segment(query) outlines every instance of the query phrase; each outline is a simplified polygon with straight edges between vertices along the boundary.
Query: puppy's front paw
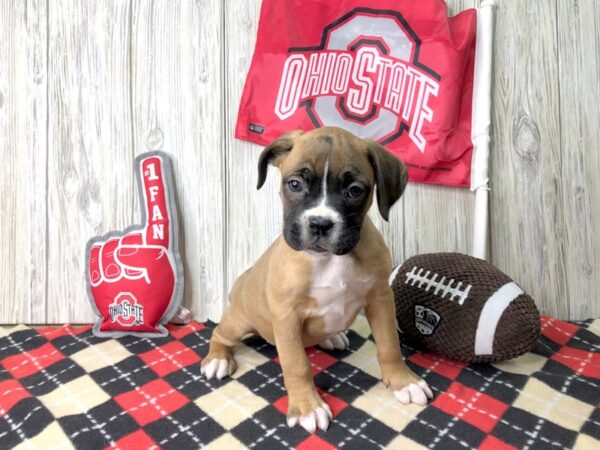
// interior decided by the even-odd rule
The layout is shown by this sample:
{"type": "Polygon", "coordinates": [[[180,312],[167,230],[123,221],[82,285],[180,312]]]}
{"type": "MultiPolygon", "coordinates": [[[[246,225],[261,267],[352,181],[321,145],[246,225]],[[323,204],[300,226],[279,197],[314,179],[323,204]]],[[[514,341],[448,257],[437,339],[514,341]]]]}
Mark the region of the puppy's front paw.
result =
{"type": "Polygon", "coordinates": [[[425,381],[421,379],[415,383],[411,383],[407,386],[398,390],[393,391],[395,396],[401,403],[405,404],[414,403],[420,405],[426,405],[429,399],[433,399],[433,393],[425,381]]]}
{"type": "Polygon", "coordinates": [[[236,369],[236,365],[232,356],[225,357],[213,356],[209,354],[201,363],[201,375],[203,375],[209,380],[215,377],[220,380],[226,376],[230,376],[236,369]]]}
{"type": "Polygon", "coordinates": [[[383,381],[393,392],[395,396],[401,403],[406,404],[414,403],[420,405],[426,405],[429,399],[433,399],[433,393],[425,381],[412,372],[404,363],[391,366],[382,367],[383,377],[383,381]]]}
{"type": "Polygon", "coordinates": [[[346,332],[341,332],[333,336],[324,340],[317,345],[320,347],[327,350],[344,350],[349,347],[349,340],[345,333],[346,332]]]}
{"type": "Polygon", "coordinates": [[[294,399],[290,396],[287,418],[287,423],[290,428],[299,424],[309,433],[314,433],[317,428],[323,431],[326,431],[333,416],[331,410],[327,404],[322,400],[317,392],[313,391],[312,395],[302,398],[294,399]]]}

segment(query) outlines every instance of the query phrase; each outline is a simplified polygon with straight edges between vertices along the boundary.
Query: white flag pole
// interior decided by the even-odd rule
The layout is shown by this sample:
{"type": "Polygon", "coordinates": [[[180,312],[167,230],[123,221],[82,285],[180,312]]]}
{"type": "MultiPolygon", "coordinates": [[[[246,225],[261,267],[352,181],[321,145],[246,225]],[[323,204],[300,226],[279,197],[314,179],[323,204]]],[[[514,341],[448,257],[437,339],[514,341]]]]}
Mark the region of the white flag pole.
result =
{"type": "Polygon", "coordinates": [[[491,115],[491,92],[493,36],[493,16],[496,0],[482,0],[477,13],[477,29],[473,97],[472,132],[472,141],[474,146],[471,170],[471,189],[475,194],[475,202],[472,255],[485,260],[487,255],[488,217],[488,200],[489,182],[488,169],[491,115]]]}

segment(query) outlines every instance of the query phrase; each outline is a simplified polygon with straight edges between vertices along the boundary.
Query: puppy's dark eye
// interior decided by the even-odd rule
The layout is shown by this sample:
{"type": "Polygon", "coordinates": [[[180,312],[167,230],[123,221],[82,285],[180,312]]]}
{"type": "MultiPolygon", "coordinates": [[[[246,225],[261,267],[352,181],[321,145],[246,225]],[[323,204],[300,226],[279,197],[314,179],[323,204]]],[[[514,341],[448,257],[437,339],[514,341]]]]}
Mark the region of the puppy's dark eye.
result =
{"type": "Polygon", "coordinates": [[[299,181],[295,179],[291,179],[293,180],[288,181],[288,188],[293,192],[298,192],[302,191],[302,183],[299,181]]]}
{"type": "Polygon", "coordinates": [[[357,198],[364,194],[364,189],[356,185],[352,185],[348,190],[348,196],[351,198],[357,198]]]}

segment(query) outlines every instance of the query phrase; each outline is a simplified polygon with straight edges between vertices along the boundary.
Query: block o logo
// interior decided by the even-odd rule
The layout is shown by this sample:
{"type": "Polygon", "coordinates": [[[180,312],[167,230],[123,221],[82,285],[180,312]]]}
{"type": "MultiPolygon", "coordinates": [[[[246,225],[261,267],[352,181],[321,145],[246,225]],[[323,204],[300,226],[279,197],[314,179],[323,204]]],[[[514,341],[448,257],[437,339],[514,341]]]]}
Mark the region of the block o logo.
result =
{"type": "Polygon", "coordinates": [[[143,322],[143,305],[139,304],[131,292],[120,292],[115,298],[113,302],[109,306],[109,314],[111,322],[116,322],[123,326],[130,327],[136,325],[141,325],[143,322]]]}
{"type": "Polygon", "coordinates": [[[418,61],[421,41],[399,12],[361,8],[357,8],[324,28],[321,43],[314,47],[289,48],[290,55],[285,61],[274,112],[282,120],[291,117],[299,107],[304,107],[315,127],[328,126],[338,126],[362,137],[368,137],[384,144],[391,142],[408,129],[410,139],[422,153],[427,143],[421,133],[424,122],[432,120],[434,112],[429,105],[430,99],[438,95],[440,75],[418,61]]]}

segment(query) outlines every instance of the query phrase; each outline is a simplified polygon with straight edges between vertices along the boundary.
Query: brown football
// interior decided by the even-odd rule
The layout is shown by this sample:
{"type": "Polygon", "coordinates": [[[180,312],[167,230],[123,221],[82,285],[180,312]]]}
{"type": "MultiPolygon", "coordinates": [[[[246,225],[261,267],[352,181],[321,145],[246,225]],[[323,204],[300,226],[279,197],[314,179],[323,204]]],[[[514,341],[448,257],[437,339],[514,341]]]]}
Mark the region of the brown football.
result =
{"type": "Polygon", "coordinates": [[[534,301],[508,276],[486,261],[458,253],[432,253],[411,257],[393,271],[390,277],[390,284],[394,293],[396,308],[396,315],[403,340],[423,349],[436,352],[448,358],[470,362],[494,362],[514,358],[531,350],[537,342],[540,331],[540,316],[534,301]]]}

